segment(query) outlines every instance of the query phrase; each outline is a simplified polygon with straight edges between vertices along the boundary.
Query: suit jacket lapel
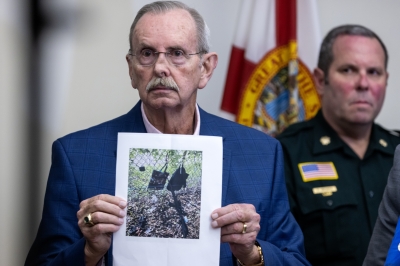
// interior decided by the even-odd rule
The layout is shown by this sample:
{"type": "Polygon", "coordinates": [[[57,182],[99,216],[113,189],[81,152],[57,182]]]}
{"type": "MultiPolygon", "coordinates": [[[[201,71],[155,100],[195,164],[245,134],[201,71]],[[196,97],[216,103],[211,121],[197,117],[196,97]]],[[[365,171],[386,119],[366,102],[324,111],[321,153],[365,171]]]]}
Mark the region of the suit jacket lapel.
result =
{"type": "Polygon", "coordinates": [[[199,108],[200,112],[200,118],[201,122],[200,127],[200,135],[213,136],[219,136],[223,138],[223,168],[222,191],[222,198],[221,202],[222,206],[226,205],[225,199],[229,181],[229,172],[231,160],[231,151],[230,146],[225,142],[226,138],[223,133],[219,130],[219,126],[218,122],[215,117],[204,111],[203,109],[199,108]]]}
{"type": "Polygon", "coordinates": [[[144,124],[143,121],[141,110],[141,101],[139,101],[125,116],[122,127],[125,131],[121,131],[119,132],[123,132],[144,133],[146,133],[146,129],[144,124]]]}
{"type": "MultiPolygon", "coordinates": [[[[146,133],[146,129],[144,124],[143,121],[141,110],[141,101],[139,101],[128,113],[124,115],[117,126],[121,129],[117,132],[141,133],[146,133]]],[[[114,155],[116,158],[117,152],[117,145],[115,145],[114,155]]]]}

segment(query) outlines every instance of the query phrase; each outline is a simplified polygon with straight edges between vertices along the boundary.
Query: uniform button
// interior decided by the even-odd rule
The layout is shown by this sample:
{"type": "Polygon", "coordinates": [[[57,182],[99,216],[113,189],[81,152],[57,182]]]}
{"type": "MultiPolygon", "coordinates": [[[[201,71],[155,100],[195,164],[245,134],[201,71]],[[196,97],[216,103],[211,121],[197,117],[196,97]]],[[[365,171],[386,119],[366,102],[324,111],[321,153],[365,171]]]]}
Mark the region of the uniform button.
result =
{"type": "Polygon", "coordinates": [[[374,196],[374,192],[373,191],[369,191],[369,196],[372,198],[374,196]]]}
{"type": "Polygon", "coordinates": [[[333,201],[332,200],[328,200],[327,203],[328,206],[332,206],[333,205],[333,201]]]}

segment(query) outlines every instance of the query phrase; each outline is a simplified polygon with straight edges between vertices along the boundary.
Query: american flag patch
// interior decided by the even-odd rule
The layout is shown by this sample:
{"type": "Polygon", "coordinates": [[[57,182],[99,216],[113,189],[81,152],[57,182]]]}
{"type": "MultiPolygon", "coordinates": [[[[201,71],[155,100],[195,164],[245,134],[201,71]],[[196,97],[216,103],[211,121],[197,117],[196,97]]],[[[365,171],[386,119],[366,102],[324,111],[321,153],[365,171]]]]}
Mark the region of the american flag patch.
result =
{"type": "Polygon", "coordinates": [[[338,179],[338,177],[336,169],[333,163],[331,162],[308,162],[306,163],[302,163],[298,164],[298,165],[303,181],[306,182],[318,180],[333,180],[338,179]]]}

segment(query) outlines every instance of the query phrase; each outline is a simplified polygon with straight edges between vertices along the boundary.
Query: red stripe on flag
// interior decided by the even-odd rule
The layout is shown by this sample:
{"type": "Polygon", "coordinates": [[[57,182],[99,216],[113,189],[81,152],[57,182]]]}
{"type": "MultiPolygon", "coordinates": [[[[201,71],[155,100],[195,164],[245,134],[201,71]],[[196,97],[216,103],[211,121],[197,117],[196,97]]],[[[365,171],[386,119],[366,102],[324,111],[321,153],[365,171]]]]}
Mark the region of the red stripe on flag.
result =
{"type": "Polygon", "coordinates": [[[238,107],[240,100],[244,87],[256,65],[244,59],[244,50],[233,46],[231,51],[230,62],[227,75],[223,98],[222,100],[221,109],[225,111],[237,115],[238,107]]]}
{"type": "Polygon", "coordinates": [[[276,34],[277,46],[286,45],[291,40],[297,40],[296,33],[296,20],[297,22],[296,13],[297,15],[296,6],[296,0],[276,0],[276,34]]]}

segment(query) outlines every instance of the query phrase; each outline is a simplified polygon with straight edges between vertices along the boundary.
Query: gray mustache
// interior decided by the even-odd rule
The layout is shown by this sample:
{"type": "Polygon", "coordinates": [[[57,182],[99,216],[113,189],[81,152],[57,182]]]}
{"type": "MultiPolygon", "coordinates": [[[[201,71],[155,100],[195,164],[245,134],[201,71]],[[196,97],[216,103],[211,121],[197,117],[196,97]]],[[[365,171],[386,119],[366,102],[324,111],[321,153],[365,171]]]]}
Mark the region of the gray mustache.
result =
{"type": "Polygon", "coordinates": [[[150,81],[146,87],[146,90],[147,92],[151,90],[151,89],[160,85],[167,87],[176,91],[179,92],[179,88],[175,81],[171,78],[157,78],[153,77],[150,81]]]}

